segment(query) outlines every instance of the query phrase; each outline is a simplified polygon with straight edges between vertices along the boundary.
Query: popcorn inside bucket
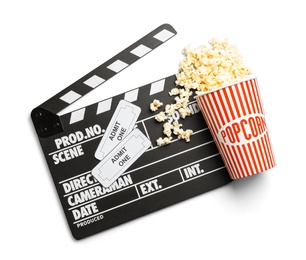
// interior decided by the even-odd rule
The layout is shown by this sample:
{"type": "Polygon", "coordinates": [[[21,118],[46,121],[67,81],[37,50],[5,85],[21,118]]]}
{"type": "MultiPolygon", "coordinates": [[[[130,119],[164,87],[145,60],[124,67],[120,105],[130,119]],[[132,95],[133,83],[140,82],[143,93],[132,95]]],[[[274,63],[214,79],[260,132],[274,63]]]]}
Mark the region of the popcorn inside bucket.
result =
{"type": "Polygon", "coordinates": [[[215,38],[209,41],[210,46],[203,45],[194,49],[189,46],[186,47],[182,50],[186,57],[181,62],[179,67],[180,71],[176,76],[177,77],[176,84],[183,87],[188,90],[195,89],[197,94],[214,90],[223,86],[228,85],[243,79],[252,73],[251,69],[244,64],[242,60],[242,56],[235,45],[230,45],[227,40],[220,41],[215,38]]]}

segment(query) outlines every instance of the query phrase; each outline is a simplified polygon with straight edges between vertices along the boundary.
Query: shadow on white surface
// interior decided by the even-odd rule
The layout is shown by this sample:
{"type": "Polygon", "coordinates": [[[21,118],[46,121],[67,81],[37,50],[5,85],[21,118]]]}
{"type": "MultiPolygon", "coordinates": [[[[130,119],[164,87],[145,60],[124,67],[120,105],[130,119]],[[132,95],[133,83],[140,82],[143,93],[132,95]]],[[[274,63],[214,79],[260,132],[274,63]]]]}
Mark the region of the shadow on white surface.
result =
{"type": "Polygon", "coordinates": [[[248,208],[250,209],[256,205],[258,206],[260,204],[265,203],[265,199],[269,196],[270,184],[269,171],[266,171],[253,176],[234,181],[228,185],[227,185],[225,190],[226,194],[224,201],[232,206],[235,205],[235,207],[241,208],[243,207],[244,209],[248,208]]]}
{"type": "Polygon", "coordinates": [[[265,179],[266,179],[265,174],[266,176],[267,172],[263,172],[249,177],[233,181],[230,185],[232,191],[234,191],[233,194],[236,194],[241,195],[247,192],[248,194],[250,190],[256,189],[260,186],[264,185],[265,179]]]}

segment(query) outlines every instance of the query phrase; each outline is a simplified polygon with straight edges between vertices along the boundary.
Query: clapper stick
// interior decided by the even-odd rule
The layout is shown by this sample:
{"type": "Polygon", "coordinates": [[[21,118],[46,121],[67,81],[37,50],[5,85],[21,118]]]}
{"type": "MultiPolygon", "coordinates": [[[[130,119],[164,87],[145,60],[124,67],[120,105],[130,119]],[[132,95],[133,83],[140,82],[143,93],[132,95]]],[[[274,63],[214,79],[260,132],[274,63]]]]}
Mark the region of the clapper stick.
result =
{"type": "Polygon", "coordinates": [[[120,72],[171,38],[177,34],[175,30],[170,24],[163,24],[154,30],[107,61],[78,80],[43,103],[32,111],[31,115],[37,134],[41,137],[48,137],[63,131],[63,127],[58,116],[56,114],[70,105],[120,72]]]}

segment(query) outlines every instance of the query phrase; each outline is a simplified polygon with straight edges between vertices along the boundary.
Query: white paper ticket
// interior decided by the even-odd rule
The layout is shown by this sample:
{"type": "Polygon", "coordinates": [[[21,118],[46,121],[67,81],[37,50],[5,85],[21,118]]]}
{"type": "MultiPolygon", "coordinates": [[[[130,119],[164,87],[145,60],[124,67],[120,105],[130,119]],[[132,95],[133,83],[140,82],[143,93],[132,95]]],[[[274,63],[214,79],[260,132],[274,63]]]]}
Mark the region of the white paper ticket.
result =
{"type": "Polygon", "coordinates": [[[131,132],[138,118],[141,111],[140,107],[133,104],[124,100],[121,100],[118,105],[108,126],[101,140],[95,153],[95,157],[100,160],[101,160],[118,144],[131,132]]]}
{"type": "Polygon", "coordinates": [[[119,144],[92,170],[92,174],[104,187],[108,187],[138,159],[149,147],[151,144],[150,140],[138,129],[135,129],[119,144]]]}

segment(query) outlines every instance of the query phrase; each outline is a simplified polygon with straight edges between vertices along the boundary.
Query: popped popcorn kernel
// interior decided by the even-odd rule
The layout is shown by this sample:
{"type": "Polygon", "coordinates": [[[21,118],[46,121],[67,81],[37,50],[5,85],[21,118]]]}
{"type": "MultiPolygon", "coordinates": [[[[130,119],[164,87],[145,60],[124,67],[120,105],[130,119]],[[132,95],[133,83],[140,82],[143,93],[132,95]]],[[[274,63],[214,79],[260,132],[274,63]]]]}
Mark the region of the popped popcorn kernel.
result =
{"type": "Polygon", "coordinates": [[[172,137],[165,137],[163,138],[161,137],[157,139],[156,142],[158,146],[162,146],[166,145],[170,143],[172,139],[172,137]]]}
{"type": "Polygon", "coordinates": [[[187,131],[182,131],[178,136],[179,139],[183,139],[187,142],[190,142],[190,137],[193,133],[193,131],[189,129],[185,130],[187,131]]]}
{"type": "Polygon", "coordinates": [[[168,122],[164,124],[163,127],[163,132],[167,137],[171,137],[173,127],[171,123],[168,122]]]}
{"type": "Polygon", "coordinates": [[[173,127],[173,125],[171,123],[167,122],[163,125],[164,128],[168,128],[172,129],[173,127]]]}
{"type": "Polygon", "coordinates": [[[178,109],[180,110],[178,110],[180,114],[181,118],[185,119],[187,117],[185,116],[190,116],[192,111],[188,108],[182,108],[184,107],[180,108],[178,109]]]}
{"type": "Polygon", "coordinates": [[[179,135],[183,130],[182,128],[181,130],[182,125],[182,123],[181,125],[178,121],[174,121],[173,124],[173,129],[172,127],[173,132],[175,135],[179,135]]]}
{"type": "Polygon", "coordinates": [[[169,116],[173,115],[173,113],[174,113],[177,108],[178,110],[178,105],[176,104],[167,104],[165,107],[165,113],[169,116]]]}
{"type": "Polygon", "coordinates": [[[188,89],[181,88],[183,89],[179,89],[179,92],[180,98],[188,98],[194,93],[188,89]]]}
{"type": "Polygon", "coordinates": [[[159,122],[164,122],[167,118],[167,117],[164,112],[162,112],[158,113],[155,117],[155,120],[159,122]]]}
{"type": "Polygon", "coordinates": [[[171,96],[177,95],[181,92],[180,91],[178,88],[174,88],[170,90],[172,91],[169,92],[170,97],[171,96]]]}
{"type": "Polygon", "coordinates": [[[176,109],[183,107],[187,107],[188,103],[188,101],[189,101],[187,97],[179,98],[181,97],[175,97],[176,104],[175,105],[176,109]]]}
{"type": "Polygon", "coordinates": [[[156,142],[158,146],[162,146],[166,144],[165,143],[162,137],[161,137],[157,139],[156,142]]]}
{"type": "Polygon", "coordinates": [[[156,99],[154,99],[152,103],[150,105],[150,110],[153,111],[153,112],[159,110],[157,109],[163,105],[163,103],[156,99]]]}

